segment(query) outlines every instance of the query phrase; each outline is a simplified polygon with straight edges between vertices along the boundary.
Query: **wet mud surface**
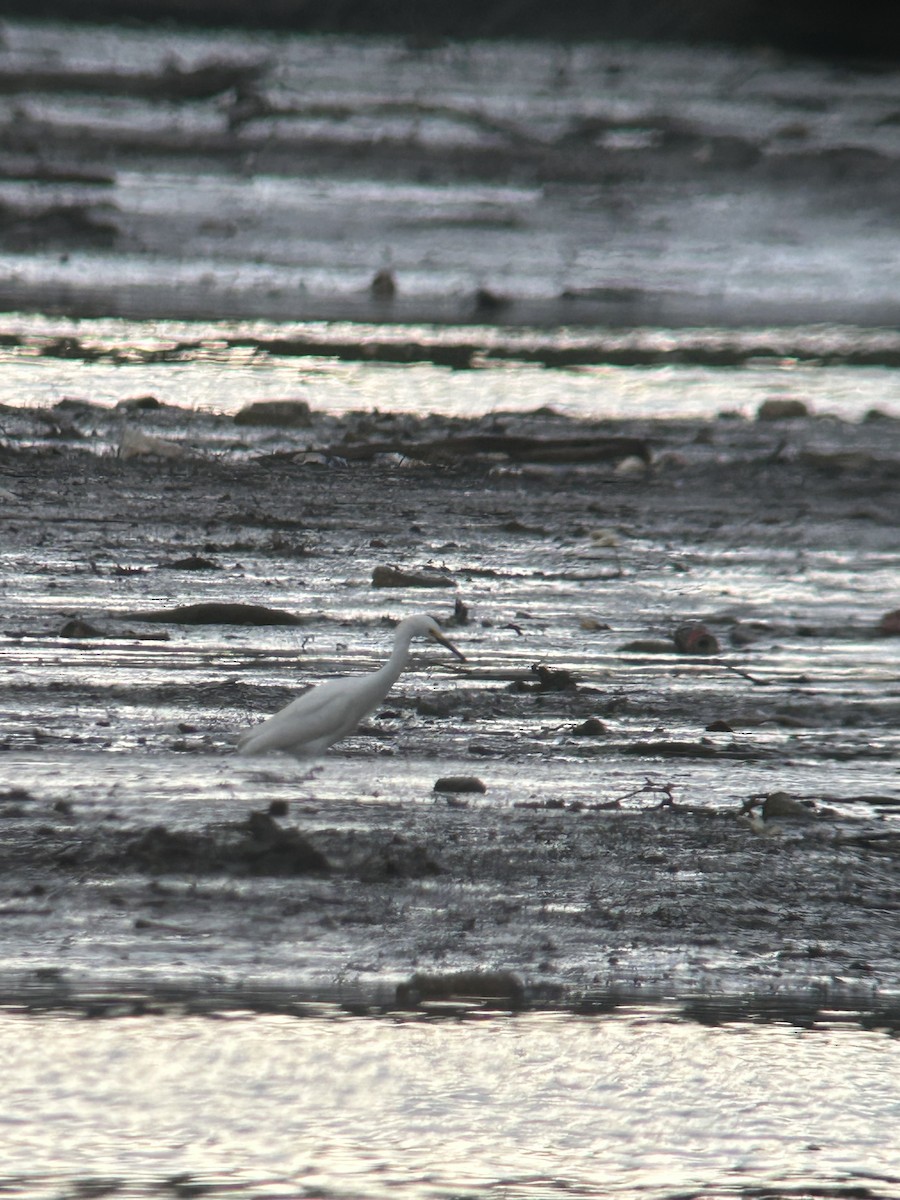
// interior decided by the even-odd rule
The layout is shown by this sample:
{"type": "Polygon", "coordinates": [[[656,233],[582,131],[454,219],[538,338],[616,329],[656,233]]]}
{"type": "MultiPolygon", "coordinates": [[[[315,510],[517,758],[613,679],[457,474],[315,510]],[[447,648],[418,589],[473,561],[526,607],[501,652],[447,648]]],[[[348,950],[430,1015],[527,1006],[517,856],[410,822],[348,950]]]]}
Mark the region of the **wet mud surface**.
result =
{"type": "Polygon", "coordinates": [[[898,716],[896,580],[900,422],[881,416],[855,425],[814,417],[577,423],[545,411],[464,421],[359,412],[340,419],[309,412],[304,426],[259,425],[150,405],[122,412],[71,402],[54,409],[4,410],[2,638],[6,668],[0,692],[0,901],[7,993],[68,1002],[106,990],[238,997],[250,1004],[287,996],[379,1005],[486,995],[502,1005],[598,1006],[633,994],[853,1006],[893,1022],[897,1012],[898,716]],[[235,756],[235,735],[319,678],[371,670],[387,655],[392,621],[419,610],[438,615],[468,662],[421,647],[383,705],[318,765],[235,756]],[[145,439],[143,449],[116,456],[125,426],[145,439]],[[540,445],[566,445],[565,461],[546,461],[540,445]],[[340,456],[339,448],[370,444],[378,453],[340,456]],[[598,440],[620,448],[598,458],[598,440]]]}

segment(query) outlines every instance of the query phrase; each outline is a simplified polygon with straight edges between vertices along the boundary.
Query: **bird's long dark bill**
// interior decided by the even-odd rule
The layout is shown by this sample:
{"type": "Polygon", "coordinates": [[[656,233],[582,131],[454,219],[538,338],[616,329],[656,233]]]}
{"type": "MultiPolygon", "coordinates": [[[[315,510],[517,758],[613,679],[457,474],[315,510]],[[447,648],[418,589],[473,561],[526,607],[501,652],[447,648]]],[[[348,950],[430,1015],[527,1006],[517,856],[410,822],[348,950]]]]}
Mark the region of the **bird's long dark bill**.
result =
{"type": "Polygon", "coordinates": [[[462,652],[443,635],[432,630],[430,636],[451,651],[456,657],[462,661],[466,661],[465,657],[462,652]]]}

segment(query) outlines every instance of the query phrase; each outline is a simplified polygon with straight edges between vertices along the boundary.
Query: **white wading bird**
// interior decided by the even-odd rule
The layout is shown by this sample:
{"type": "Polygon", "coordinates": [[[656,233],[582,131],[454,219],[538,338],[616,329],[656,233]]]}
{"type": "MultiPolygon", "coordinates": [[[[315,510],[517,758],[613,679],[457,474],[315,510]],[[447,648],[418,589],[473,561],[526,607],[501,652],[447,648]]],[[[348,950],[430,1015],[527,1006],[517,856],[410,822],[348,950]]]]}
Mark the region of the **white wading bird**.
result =
{"type": "Polygon", "coordinates": [[[416,615],[402,620],[396,628],[392,653],[383,667],[368,675],[330,680],[309,690],[267,720],[245,732],[238,740],[237,749],[241,755],[256,755],[272,751],[282,751],[299,758],[319,756],[331,745],[354,730],[363,717],[379,704],[407,665],[410,642],[415,636],[428,636],[445,646],[463,662],[465,657],[445,636],[435,621],[427,615],[416,615]]]}

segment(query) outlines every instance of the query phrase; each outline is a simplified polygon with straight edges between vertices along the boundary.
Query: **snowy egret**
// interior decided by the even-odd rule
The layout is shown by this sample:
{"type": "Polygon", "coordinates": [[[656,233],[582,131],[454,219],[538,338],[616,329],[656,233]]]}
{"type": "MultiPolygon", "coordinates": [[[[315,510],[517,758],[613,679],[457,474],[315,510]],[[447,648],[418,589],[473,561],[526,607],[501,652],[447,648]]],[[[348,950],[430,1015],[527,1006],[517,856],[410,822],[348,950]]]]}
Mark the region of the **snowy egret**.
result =
{"type": "Polygon", "coordinates": [[[410,642],[416,636],[428,636],[445,646],[460,659],[465,661],[464,655],[448,640],[432,617],[422,614],[403,619],[396,628],[392,653],[386,663],[375,672],[363,676],[331,680],[309,690],[267,720],[245,732],[239,739],[237,749],[241,755],[255,755],[273,751],[283,751],[298,758],[316,757],[332,744],[353,731],[361,719],[381,701],[407,665],[410,642]]]}

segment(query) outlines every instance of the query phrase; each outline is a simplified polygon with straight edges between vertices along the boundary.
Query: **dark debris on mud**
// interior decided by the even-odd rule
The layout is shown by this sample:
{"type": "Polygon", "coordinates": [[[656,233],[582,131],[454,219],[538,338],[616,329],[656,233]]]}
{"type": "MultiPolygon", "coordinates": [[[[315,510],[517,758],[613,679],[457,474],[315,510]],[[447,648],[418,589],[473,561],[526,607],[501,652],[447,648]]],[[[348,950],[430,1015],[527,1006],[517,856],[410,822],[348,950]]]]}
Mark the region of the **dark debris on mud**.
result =
{"type": "MultiPolygon", "coordinates": [[[[379,984],[346,983],[342,996],[383,1003],[389,983],[417,970],[428,976],[456,962],[513,962],[522,988],[516,1005],[598,1006],[604,997],[755,994],[868,1009],[883,1007],[896,989],[897,840],[881,848],[838,833],[826,819],[788,829],[779,837],[752,836],[739,816],[663,803],[641,812],[553,806],[497,810],[483,800],[430,807],[356,830],[330,825],[324,811],[317,818],[254,812],[245,822],[186,830],[156,825],[136,831],[89,813],[48,813],[29,796],[0,813],[0,849],[5,871],[0,919],[40,942],[55,927],[72,929],[73,915],[121,938],[124,921],[136,936],[158,942],[161,955],[183,957],[192,940],[207,944],[194,968],[207,972],[219,953],[253,977],[252,963],[292,945],[298,973],[311,948],[336,937],[354,962],[365,962],[379,984]]],[[[142,983],[166,987],[164,969],[142,983]]]]}

